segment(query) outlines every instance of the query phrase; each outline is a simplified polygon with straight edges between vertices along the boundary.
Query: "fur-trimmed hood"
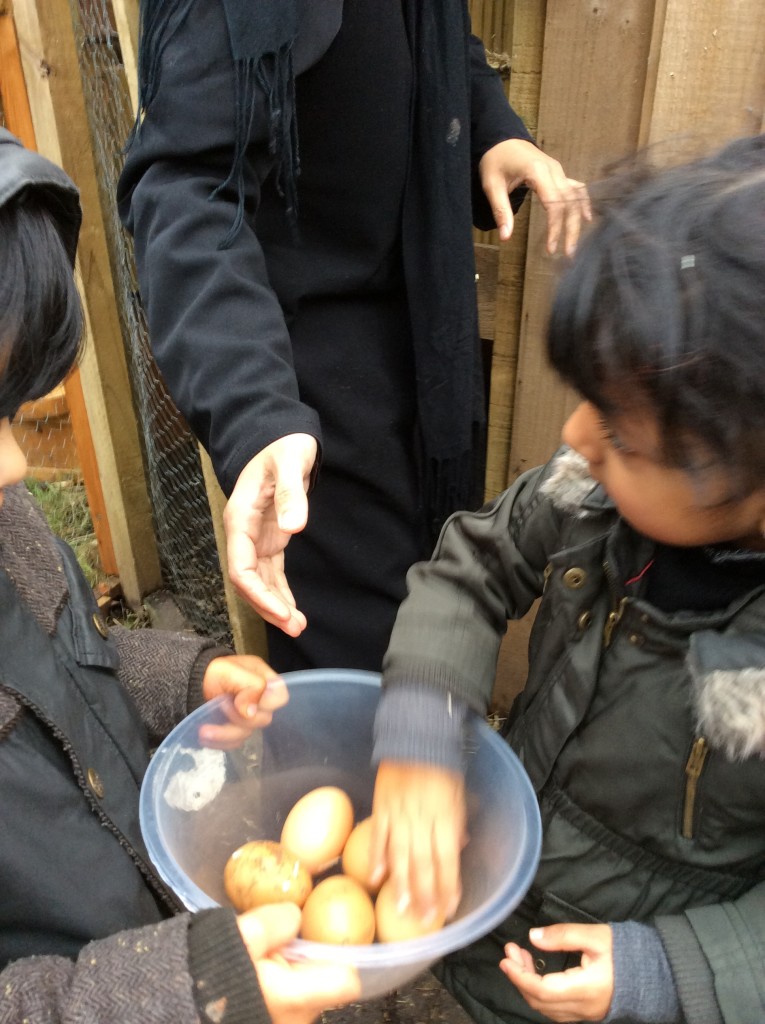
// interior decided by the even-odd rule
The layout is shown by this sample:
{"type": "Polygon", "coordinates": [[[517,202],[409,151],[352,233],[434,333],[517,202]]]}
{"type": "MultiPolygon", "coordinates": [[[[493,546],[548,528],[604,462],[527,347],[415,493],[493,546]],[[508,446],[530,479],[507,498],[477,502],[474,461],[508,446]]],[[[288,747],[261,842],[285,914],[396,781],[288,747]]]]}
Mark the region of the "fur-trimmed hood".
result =
{"type": "MultiPolygon", "coordinates": [[[[540,487],[541,492],[549,497],[554,505],[561,510],[578,518],[585,518],[594,508],[589,500],[597,492],[605,499],[605,494],[590,474],[587,460],[575,450],[566,447],[561,449],[553,461],[548,475],[540,487]]],[[[594,506],[597,510],[603,508],[603,499],[594,506]]],[[[606,499],[609,505],[613,507],[610,499],[606,499]]]]}
{"type": "MultiPolygon", "coordinates": [[[[691,634],[687,663],[693,685],[694,711],[699,734],[733,762],[755,755],[765,759],[765,620],[762,632],[733,633],[710,629],[691,634]]],[[[587,460],[572,449],[564,447],[553,461],[549,475],[540,488],[557,508],[579,519],[616,506],[589,473],[587,460]]]]}
{"type": "Polygon", "coordinates": [[[704,735],[712,747],[720,749],[732,762],[756,755],[765,760],[765,634],[721,634],[715,630],[696,632],[691,637],[687,662],[694,686],[697,727],[700,735],[704,735]]]}

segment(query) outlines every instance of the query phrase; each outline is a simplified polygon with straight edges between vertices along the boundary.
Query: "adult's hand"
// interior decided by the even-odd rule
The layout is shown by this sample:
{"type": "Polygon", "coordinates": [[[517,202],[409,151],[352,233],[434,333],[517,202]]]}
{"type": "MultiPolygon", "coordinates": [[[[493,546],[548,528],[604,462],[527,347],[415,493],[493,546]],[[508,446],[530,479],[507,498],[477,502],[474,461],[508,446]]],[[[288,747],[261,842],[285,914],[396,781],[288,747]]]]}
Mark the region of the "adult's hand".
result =
{"type": "Polygon", "coordinates": [[[284,550],[291,536],[305,528],[308,514],[307,491],[317,452],[317,440],[308,434],[296,433],[278,439],[259,452],[242,470],[224,511],[229,576],[237,592],[256,609],[265,620],[291,636],[298,636],[306,626],[305,616],[298,609],[284,573],[284,550]]]}
{"type": "Polygon", "coordinates": [[[360,982],[356,970],[347,964],[311,962],[289,963],[279,950],[297,935],[300,922],[300,909],[294,904],[282,903],[277,905],[267,905],[237,917],[240,932],[257,973],[260,986],[273,1024],[310,1024],[325,1010],[360,998],[360,982]]]}
{"type": "Polygon", "coordinates": [[[509,239],[513,229],[513,215],[508,194],[523,183],[534,190],[546,211],[548,220],[547,249],[551,255],[561,249],[568,256],[572,255],[577,245],[583,222],[591,219],[590,201],[584,183],[567,177],[560,163],[526,140],[510,139],[497,144],[486,152],[478,165],[483,190],[491,206],[501,241],[509,239]]]}

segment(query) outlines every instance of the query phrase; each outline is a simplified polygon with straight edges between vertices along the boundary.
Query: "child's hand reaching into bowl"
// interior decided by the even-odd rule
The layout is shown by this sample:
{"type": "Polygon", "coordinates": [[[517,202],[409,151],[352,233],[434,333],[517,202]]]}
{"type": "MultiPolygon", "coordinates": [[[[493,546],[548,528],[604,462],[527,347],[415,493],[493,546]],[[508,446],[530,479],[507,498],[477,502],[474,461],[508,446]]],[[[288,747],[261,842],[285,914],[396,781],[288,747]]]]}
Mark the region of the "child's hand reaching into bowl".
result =
{"type": "Polygon", "coordinates": [[[389,872],[400,912],[411,908],[426,924],[442,911],[447,921],[455,913],[461,897],[460,852],[466,841],[466,821],[463,774],[428,764],[391,761],[381,761],[378,768],[374,792],[372,836],[370,843],[370,861],[373,881],[380,880],[389,872]]]}
{"type": "Polygon", "coordinates": [[[280,676],[260,657],[253,655],[231,655],[215,658],[209,663],[204,676],[202,690],[205,701],[227,693],[233,698],[229,711],[230,722],[224,725],[206,724],[200,727],[200,740],[204,745],[221,749],[230,749],[241,745],[254,729],[266,726],[271,722],[273,712],[287,703],[288,697],[287,688],[280,676]]]}

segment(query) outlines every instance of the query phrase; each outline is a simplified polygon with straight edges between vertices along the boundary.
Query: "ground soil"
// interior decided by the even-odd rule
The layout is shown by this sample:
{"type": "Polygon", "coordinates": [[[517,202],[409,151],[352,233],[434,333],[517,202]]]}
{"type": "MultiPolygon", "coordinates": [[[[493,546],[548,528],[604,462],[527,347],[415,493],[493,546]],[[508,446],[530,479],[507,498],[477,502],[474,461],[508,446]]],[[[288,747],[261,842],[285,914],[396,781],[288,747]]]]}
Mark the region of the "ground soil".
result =
{"type": "Polygon", "coordinates": [[[472,1020],[434,976],[428,972],[406,987],[380,999],[351,1005],[340,1009],[324,1013],[321,1018],[321,1024],[472,1024],[472,1020]]]}

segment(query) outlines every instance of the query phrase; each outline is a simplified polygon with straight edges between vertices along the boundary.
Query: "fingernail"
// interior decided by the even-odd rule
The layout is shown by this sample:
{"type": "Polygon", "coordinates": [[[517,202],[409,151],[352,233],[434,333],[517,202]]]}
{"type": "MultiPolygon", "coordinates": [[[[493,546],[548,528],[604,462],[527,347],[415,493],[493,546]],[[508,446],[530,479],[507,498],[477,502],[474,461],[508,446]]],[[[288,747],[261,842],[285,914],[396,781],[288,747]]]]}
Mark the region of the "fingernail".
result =
{"type": "Polygon", "coordinates": [[[249,718],[254,718],[258,711],[258,705],[254,703],[247,705],[246,716],[249,718]]]}
{"type": "Polygon", "coordinates": [[[396,906],[397,913],[402,914],[406,912],[410,905],[411,901],[409,893],[403,893],[398,899],[396,906]]]}
{"type": "Polygon", "coordinates": [[[532,942],[544,938],[544,929],[540,928],[532,928],[529,932],[529,937],[532,942]]]}

